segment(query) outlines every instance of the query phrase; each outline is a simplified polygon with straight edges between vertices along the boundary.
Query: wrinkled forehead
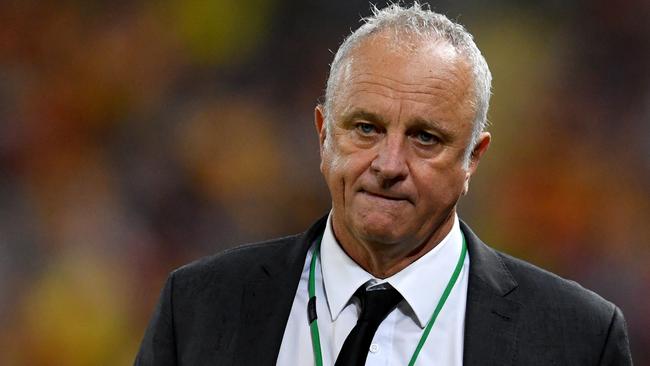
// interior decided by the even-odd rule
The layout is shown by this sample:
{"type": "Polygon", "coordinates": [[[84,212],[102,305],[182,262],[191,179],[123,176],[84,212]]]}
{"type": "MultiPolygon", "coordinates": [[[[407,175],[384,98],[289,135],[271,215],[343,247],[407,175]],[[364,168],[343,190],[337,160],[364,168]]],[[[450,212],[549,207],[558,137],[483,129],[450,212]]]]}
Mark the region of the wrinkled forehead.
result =
{"type": "Polygon", "coordinates": [[[387,28],[378,31],[360,39],[355,45],[350,48],[347,55],[348,60],[351,58],[357,59],[375,51],[380,51],[388,56],[401,55],[413,59],[425,60],[427,55],[433,55],[450,61],[455,60],[461,62],[467,61],[463,54],[447,40],[435,34],[429,34],[415,33],[411,31],[400,29],[387,28]]]}
{"type": "Polygon", "coordinates": [[[404,36],[388,35],[381,33],[362,42],[352,50],[345,61],[346,66],[342,69],[349,72],[355,68],[384,68],[386,72],[397,73],[400,68],[415,67],[427,67],[432,73],[438,70],[460,72],[467,64],[464,57],[450,44],[446,41],[437,39],[429,40],[412,39],[415,36],[404,36]]]}
{"type": "Polygon", "coordinates": [[[455,103],[459,106],[468,106],[468,113],[473,111],[474,85],[471,67],[466,57],[447,41],[434,38],[427,38],[423,39],[419,36],[409,35],[397,35],[387,30],[366,39],[352,49],[342,63],[337,76],[338,96],[344,99],[347,92],[355,88],[355,83],[370,76],[394,81],[402,85],[420,85],[430,81],[432,88],[444,88],[449,93],[455,96],[455,103]]]}

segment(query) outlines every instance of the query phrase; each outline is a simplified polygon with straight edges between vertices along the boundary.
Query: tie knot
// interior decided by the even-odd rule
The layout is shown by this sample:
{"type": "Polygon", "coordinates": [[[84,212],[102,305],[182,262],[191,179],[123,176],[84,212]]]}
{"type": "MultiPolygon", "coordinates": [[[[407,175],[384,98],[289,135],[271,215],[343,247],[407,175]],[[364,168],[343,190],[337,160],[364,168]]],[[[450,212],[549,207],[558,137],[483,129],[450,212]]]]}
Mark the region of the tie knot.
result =
{"type": "Polygon", "coordinates": [[[360,300],[362,310],[358,320],[379,324],[396,306],[402,299],[401,295],[398,291],[391,287],[384,289],[377,289],[369,290],[362,286],[357,292],[357,296],[360,300]]]}

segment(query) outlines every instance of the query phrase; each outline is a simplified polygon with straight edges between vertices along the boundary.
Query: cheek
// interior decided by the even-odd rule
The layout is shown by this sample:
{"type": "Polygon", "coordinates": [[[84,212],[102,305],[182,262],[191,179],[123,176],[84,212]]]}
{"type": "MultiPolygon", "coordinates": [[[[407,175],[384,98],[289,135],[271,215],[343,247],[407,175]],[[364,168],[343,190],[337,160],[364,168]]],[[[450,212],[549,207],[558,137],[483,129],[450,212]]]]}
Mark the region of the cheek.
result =
{"type": "Polygon", "coordinates": [[[340,180],[341,173],[343,169],[342,168],[344,165],[341,156],[327,149],[322,156],[321,167],[321,171],[327,183],[330,187],[330,189],[336,189],[334,182],[340,180]]]}
{"type": "Polygon", "coordinates": [[[321,171],[323,175],[334,200],[340,199],[345,187],[347,168],[347,159],[338,152],[335,147],[330,147],[325,150],[322,156],[321,167],[321,171]]]}
{"type": "Polygon", "coordinates": [[[355,147],[347,140],[345,136],[337,136],[331,144],[324,152],[323,160],[326,164],[329,171],[330,175],[335,176],[341,179],[355,179],[362,174],[365,169],[369,166],[372,160],[372,151],[369,149],[362,149],[355,147]]]}
{"type": "Polygon", "coordinates": [[[457,168],[451,169],[434,164],[423,162],[422,166],[420,166],[418,170],[421,174],[415,174],[413,178],[418,188],[419,195],[424,199],[425,196],[428,201],[445,205],[456,202],[462,193],[464,182],[465,172],[457,168]]]}

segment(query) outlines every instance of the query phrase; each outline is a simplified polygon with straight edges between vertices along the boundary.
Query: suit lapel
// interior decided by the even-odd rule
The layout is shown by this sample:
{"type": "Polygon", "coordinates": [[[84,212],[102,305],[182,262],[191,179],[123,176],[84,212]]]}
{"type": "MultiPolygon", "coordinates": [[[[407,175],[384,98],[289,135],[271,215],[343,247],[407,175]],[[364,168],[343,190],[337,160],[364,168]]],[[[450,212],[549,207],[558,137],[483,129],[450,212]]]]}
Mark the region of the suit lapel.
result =
{"type": "Polygon", "coordinates": [[[236,365],[275,365],[286,325],[302,271],[307,252],[316,238],[321,234],[324,229],[327,215],[318,221],[306,232],[296,238],[288,239],[290,243],[284,246],[268,258],[264,258],[263,263],[257,268],[250,268],[253,275],[244,287],[239,335],[235,349],[236,365]]]}
{"type": "Polygon", "coordinates": [[[466,238],[470,259],[470,269],[465,324],[464,355],[464,365],[468,366],[479,365],[483,366],[492,365],[512,365],[516,356],[516,347],[518,323],[520,304],[506,297],[517,287],[517,283],[496,252],[487,246],[470,230],[468,226],[461,222],[461,228],[466,238]]]}

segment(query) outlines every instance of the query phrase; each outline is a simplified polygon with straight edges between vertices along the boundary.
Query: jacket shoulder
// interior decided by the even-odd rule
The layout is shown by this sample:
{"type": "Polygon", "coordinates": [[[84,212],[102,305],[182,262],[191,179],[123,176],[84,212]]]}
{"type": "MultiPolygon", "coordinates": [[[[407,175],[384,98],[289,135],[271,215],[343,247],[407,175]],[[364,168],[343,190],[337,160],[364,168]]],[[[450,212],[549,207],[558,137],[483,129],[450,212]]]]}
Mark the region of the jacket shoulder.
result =
{"type": "Polygon", "coordinates": [[[173,271],[170,276],[173,282],[178,285],[188,284],[193,287],[216,286],[222,286],[226,287],[272,274],[285,273],[290,269],[292,273],[301,269],[307,251],[312,242],[322,233],[326,223],[327,214],[318,220],[306,232],[258,242],[246,244],[229,249],[217,254],[196,260],[173,271]],[[236,282],[231,284],[229,281],[236,282]]]}
{"type": "Polygon", "coordinates": [[[594,292],[574,281],[570,280],[518,258],[496,251],[519,285],[516,290],[525,294],[528,301],[543,305],[564,308],[580,308],[584,312],[589,312],[603,316],[609,321],[615,305],[594,292]]]}
{"type": "Polygon", "coordinates": [[[519,353],[519,360],[522,364],[533,363],[535,357],[549,357],[556,360],[562,360],[561,364],[610,364],[631,365],[629,346],[625,320],[619,308],[611,302],[574,281],[569,280],[517,258],[498,252],[496,252],[517,283],[517,287],[507,296],[520,304],[520,328],[519,337],[520,345],[526,350],[519,353]]]}
{"type": "Polygon", "coordinates": [[[176,280],[181,282],[188,281],[194,282],[198,280],[208,281],[212,278],[217,277],[224,277],[240,278],[245,277],[251,267],[261,264],[263,261],[273,257],[280,256],[285,252],[289,251],[291,247],[298,244],[300,234],[283,237],[264,241],[244,244],[233,248],[228,249],[222,252],[201,258],[178,268],[173,271],[172,275],[176,280]]]}

